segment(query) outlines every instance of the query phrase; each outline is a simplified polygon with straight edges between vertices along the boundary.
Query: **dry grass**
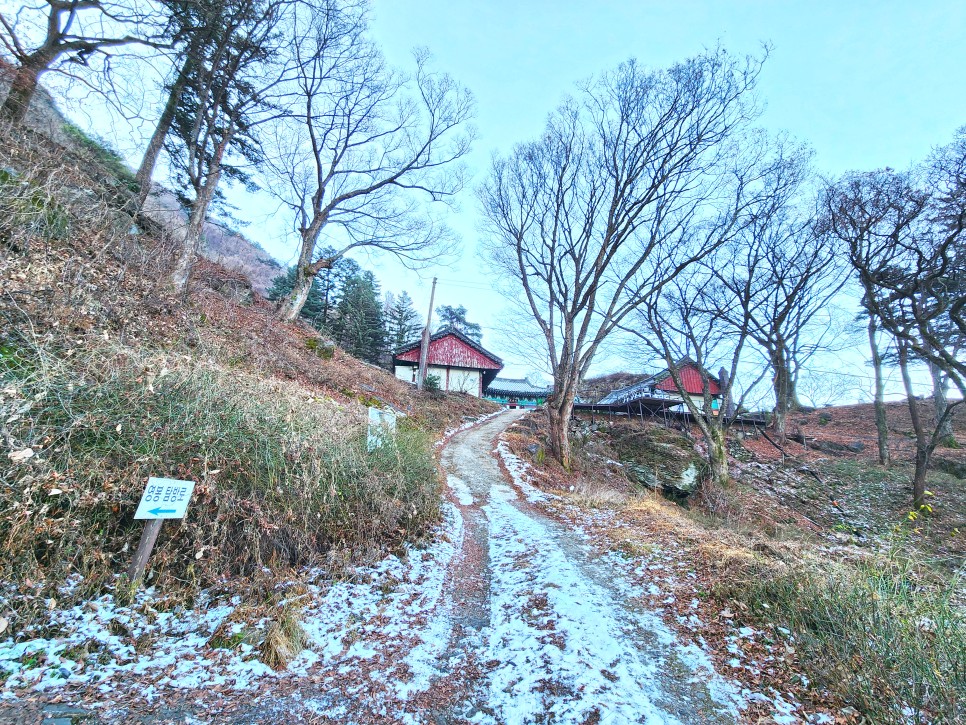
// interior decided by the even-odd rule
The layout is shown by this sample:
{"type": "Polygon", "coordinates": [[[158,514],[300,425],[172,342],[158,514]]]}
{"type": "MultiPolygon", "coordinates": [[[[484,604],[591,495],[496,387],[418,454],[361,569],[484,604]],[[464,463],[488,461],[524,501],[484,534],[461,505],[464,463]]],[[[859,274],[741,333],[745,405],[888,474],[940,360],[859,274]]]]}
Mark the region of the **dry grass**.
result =
{"type": "Polygon", "coordinates": [[[273,669],[278,670],[284,669],[303,649],[306,641],[306,635],[300,623],[299,617],[301,610],[297,603],[284,604],[276,619],[269,626],[260,648],[259,659],[273,669]]]}
{"type": "Polygon", "coordinates": [[[141,526],[131,516],[148,476],[165,476],[198,482],[187,519],[167,523],[155,551],[149,580],[187,591],[248,576],[266,565],[274,570],[325,562],[334,549],[366,554],[417,536],[438,516],[438,486],[430,437],[418,430],[402,429],[393,444],[371,452],[366,451],[364,408],[347,406],[292,385],[174,356],[139,357],[124,349],[85,351],[34,347],[8,335],[0,352],[0,420],[6,421],[0,471],[0,546],[4,554],[0,569],[8,603],[20,612],[10,623],[14,632],[38,614],[37,605],[71,574],[85,576],[86,594],[112,584],[114,574],[125,570],[141,526]],[[34,456],[15,462],[8,454],[30,449],[34,456]]]}
{"type": "Polygon", "coordinates": [[[721,592],[743,602],[750,617],[767,627],[783,627],[790,631],[809,676],[820,686],[832,691],[874,723],[957,723],[966,718],[966,615],[953,599],[959,582],[936,580],[934,570],[918,558],[910,556],[904,542],[898,539],[892,555],[851,564],[799,563],[788,570],[755,577],[739,577],[721,582],[721,592]]]}
{"type": "Polygon", "coordinates": [[[569,498],[579,505],[586,508],[622,508],[628,504],[628,495],[622,491],[616,490],[609,485],[600,483],[592,479],[579,478],[572,486],[572,490],[569,491],[569,498]]]}

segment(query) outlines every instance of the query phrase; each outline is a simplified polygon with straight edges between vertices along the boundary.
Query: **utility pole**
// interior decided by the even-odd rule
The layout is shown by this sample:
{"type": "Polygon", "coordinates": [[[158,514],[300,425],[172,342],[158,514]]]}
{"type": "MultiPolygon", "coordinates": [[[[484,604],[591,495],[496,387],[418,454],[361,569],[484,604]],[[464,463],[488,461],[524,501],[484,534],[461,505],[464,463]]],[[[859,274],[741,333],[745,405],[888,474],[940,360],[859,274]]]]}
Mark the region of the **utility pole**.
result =
{"type": "Polygon", "coordinates": [[[437,278],[433,277],[430,302],[426,326],[423,333],[419,361],[419,368],[417,378],[417,389],[422,390],[426,376],[428,361],[428,356],[431,333],[431,325],[435,292],[437,278]]]}

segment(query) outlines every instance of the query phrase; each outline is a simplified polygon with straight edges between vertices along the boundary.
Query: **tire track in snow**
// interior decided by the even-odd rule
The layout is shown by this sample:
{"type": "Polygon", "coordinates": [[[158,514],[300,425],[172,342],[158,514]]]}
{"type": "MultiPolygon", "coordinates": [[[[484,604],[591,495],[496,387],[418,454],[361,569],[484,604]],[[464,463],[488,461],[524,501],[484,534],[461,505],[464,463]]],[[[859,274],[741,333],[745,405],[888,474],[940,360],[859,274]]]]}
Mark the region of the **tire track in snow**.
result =
{"type": "MultiPolygon", "coordinates": [[[[513,723],[546,722],[629,723],[724,723],[738,720],[736,690],[714,673],[709,660],[695,647],[683,647],[655,614],[640,609],[617,569],[596,558],[577,541],[577,533],[534,511],[506,482],[490,453],[493,439],[518,415],[505,416],[459,435],[447,447],[442,461],[448,472],[460,480],[455,486],[469,534],[489,551],[486,562],[480,557],[461,568],[450,583],[457,598],[462,579],[479,582],[480,578],[489,578],[489,624],[450,646],[478,650],[465,655],[485,664],[488,674],[476,683],[475,707],[463,707],[458,716],[475,713],[473,720],[513,723]],[[464,489],[464,484],[472,494],[472,504],[464,489]]],[[[463,609],[462,619],[480,621],[479,616],[463,609]]]]}

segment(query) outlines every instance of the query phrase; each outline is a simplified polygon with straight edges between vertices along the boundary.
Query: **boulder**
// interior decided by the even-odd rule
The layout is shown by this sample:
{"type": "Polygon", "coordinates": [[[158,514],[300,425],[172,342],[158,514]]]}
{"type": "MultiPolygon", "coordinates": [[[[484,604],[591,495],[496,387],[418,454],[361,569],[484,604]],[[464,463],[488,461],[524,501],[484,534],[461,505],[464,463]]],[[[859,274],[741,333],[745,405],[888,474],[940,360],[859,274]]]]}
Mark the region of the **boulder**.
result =
{"type": "Polygon", "coordinates": [[[966,461],[958,461],[946,458],[933,456],[930,462],[930,468],[942,472],[960,479],[966,479],[966,461]]]}

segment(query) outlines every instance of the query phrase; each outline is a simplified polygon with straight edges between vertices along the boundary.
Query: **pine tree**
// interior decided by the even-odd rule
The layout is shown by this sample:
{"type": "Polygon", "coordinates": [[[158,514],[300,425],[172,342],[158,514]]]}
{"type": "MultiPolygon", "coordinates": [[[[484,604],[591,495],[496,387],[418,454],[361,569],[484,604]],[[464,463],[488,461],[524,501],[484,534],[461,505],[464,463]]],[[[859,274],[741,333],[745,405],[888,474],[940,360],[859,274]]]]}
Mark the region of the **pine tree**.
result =
{"type": "MultiPolygon", "coordinates": [[[[335,317],[335,311],[347,280],[362,273],[361,267],[355,260],[345,257],[339,257],[330,268],[321,270],[315,277],[319,284],[322,297],[323,318],[330,327],[335,317]]],[[[334,257],[337,251],[327,246],[320,254],[330,257],[334,257]]]]}
{"type": "Polygon", "coordinates": [[[422,327],[420,317],[413,304],[412,300],[406,291],[404,291],[397,297],[387,293],[384,308],[387,336],[387,344],[390,352],[394,352],[401,347],[417,338],[422,327]]]}
{"type": "MultiPolygon", "coordinates": [[[[325,330],[326,316],[322,286],[317,278],[311,289],[306,302],[299,317],[305,320],[312,326],[321,331],[325,330]]],[[[290,294],[294,286],[296,270],[290,267],[285,274],[275,277],[271,287],[268,291],[268,299],[272,301],[283,299],[290,294]]]]}
{"type": "MultiPolygon", "coordinates": [[[[316,276],[300,317],[323,333],[332,334],[332,324],[336,316],[336,309],[346,283],[346,280],[361,273],[358,263],[351,259],[343,257],[337,260],[331,269],[324,270],[316,276]]],[[[276,277],[267,297],[273,301],[285,299],[291,292],[294,286],[296,271],[293,267],[286,274],[276,277]]]]}
{"type": "Polygon", "coordinates": [[[346,279],[341,291],[341,295],[335,310],[336,314],[332,326],[333,335],[340,346],[351,355],[374,364],[379,364],[386,342],[386,331],[379,296],[378,284],[372,272],[366,271],[346,279]]]}
{"type": "Polygon", "coordinates": [[[467,310],[464,306],[455,307],[448,305],[443,305],[436,308],[436,312],[440,322],[438,329],[449,326],[458,330],[477,343],[481,343],[482,337],[482,330],[480,324],[468,322],[466,318],[467,310]]]}

